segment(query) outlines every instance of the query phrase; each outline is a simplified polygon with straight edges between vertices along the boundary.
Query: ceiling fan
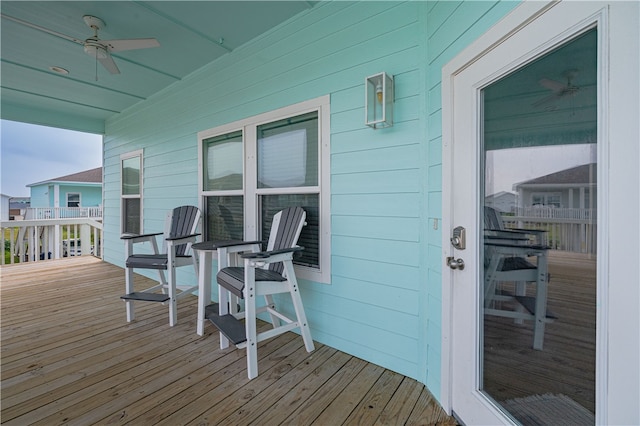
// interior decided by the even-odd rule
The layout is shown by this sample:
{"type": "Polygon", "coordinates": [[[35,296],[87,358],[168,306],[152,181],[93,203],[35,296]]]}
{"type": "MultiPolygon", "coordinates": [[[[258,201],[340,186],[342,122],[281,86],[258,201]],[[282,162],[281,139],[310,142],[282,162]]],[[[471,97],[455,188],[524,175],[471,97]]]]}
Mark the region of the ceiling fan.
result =
{"type": "MultiPolygon", "coordinates": [[[[85,53],[95,58],[112,74],[119,74],[120,72],[116,64],[111,55],[111,52],[158,47],[160,46],[159,42],[154,38],[130,39],[100,40],[98,36],[98,31],[106,26],[104,22],[99,18],[90,15],[86,15],[82,18],[88,26],[94,30],[94,35],[79,43],[83,45],[85,53]]],[[[78,42],[75,38],[73,41],[78,42]]]]}
{"type": "Polygon", "coordinates": [[[544,105],[558,99],[569,97],[574,97],[580,91],[580,87],[572,84],[573,80],[579,71],[575,69],[570,69],[563,72],[563,76],[567,79],[567,84],[545,78],[538,81],[540,85],[552,91],[553,93],[533,103],[532,106],[537,107],[544,105]]]}
{"type": "Polygon", "coordinates": [[[159,47],[159,42],[154,38],[127,39],[101,40],[98,35],[99,30],[103,29],[106,25],[102,19],[91,15],[84,15],[83,20],[94,32],[93,36],[83,40],[57,32],[23,20],[3,14],[2,17],[18,23],[44,32],[73,42],[82,45],[85,53],[95,58],[96,62],[100,62],[109,73],[114,74],[121,73],[111,55],[112,52],[159,47]]]}

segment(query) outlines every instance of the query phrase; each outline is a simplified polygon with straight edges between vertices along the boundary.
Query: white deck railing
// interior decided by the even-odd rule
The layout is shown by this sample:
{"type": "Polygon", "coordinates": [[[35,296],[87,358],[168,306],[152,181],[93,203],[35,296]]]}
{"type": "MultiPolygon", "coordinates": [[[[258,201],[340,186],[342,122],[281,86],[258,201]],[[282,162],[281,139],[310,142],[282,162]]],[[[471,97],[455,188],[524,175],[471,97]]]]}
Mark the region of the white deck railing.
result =
{"type": "Polygon", "coordinates": [[[578,209],[529,207],[516,209],[515,215],[501,215],[506,228],[520,228],[542,230],[547,231],[545,237],[545,244],[549,245],[552,249],[580,253],[588,253],[595,254],[597,247],[597,226],[596,209],[578,209]]]}
{"type": "Polygon", "coordinates": [[[57,219],[66,218],[85,218],[102,219],[102,207],[49,207],[27,208],[26,211],[25,219],[30,220],[57,219]]]}
{"type": "Polygon", "coordinates": [[[86,217],[79,218],[38,219],[15,221],[0,221],[0,242],[4,249],[0,264],[30,261],[38,261],[83,255],[91,255],[102,258],[102,246],[103,242],[102,223],[92,218],[86,217]]]}

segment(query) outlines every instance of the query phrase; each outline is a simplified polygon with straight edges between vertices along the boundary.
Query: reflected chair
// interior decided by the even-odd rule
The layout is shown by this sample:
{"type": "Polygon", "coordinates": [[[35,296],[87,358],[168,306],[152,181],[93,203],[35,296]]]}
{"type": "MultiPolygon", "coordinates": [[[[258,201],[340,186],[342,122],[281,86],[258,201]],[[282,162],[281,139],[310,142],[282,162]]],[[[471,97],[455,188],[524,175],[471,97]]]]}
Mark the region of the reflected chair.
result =
{"type": "Polygon", "coordinates": [[[151,302],[169,304],[169,325],[174,326],[177,322],[177,300],[197,290],[198,285],[176,285],[176,268],[193,265],[197,275],[197,257],[192,255],[191,246],[200,234],[196,233],[201,214],[199,208],[192,206],[180,206],[167,213],[164,233],[159,233],[139,235],[125,235],[121,237],[125,242],[125,263],[126,267],[125,280],[126,294],[120,298],[126,302],[127,321],[131,322],[135,317],[134,302],[151,302]],[[159,275],[158,284],[154,286],[139,292],[134,291],[134,269],[157,270],[159,275]],[[134,254],[134,244],[149,242],[152,249],[152,254],[134,254]],[[156,237],[163,235],[161,252],[158,248],[156,237]]]}
{"type": "Polygon", "coordinates": [[[549,247],[540,243],[545,231],[521,229],[505,229],[499,213],[491,207],[485,207],[485,235],[484,239],[485,255],[484,294],[484,314],[512,318],[518,323],[522,323],[526,320],[534,320],[534,349],[542,350],[544,337],[545,324],[552,321],[555,317],[547,311],[547,294],[549,278],[547,263],[547,254],[549,247]],[[514,294],[503,291],[501,283],[514,282],[514,294]],[[527,283],[535,283],[535,296],[527,296],[526,287],[527,283]]]}
{"type": "Polygon", "coordinates": [[[306,218],[306,212],[301,207],[291,207],[279,212],[274,216],[266,251],[245,253],[241,255],[244,262],[244,267],[225,267],[217,273],[219,292],[218,314],[212,313],[208,317],[221,332],[221,348],[227,347],[230,341],[238,347],[247,351],[247,367],[249,380],[258,376],[257,355],[257,343],[294,329],[299,329],[308,352],[314,351],[314,345],[305,313],[293,265],[294,254],[304,249],[296,245],[306,218]],[[273,294],[287,293],[291,296],[294,314],[287,314],[276,309],[273,294]],[[257,333],[256,316],[263,312],[268,312],[273,328],[263,332],[257,333]],[[244,312],[229,313],[230,302],[235,308],[234,296],[244,300],[244,312]],[[264,296],[266,305],[258,307],[255,300],[260,296],[264,296]],[[244,318],[244,324],[240,321],[244,318]]]}

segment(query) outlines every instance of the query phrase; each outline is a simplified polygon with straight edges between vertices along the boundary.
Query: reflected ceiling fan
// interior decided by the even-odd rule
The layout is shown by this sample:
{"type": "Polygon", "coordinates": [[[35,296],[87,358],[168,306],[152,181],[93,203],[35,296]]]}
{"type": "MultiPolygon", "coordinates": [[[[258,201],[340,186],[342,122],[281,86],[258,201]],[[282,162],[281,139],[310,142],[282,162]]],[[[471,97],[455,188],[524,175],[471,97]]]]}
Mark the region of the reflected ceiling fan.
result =
{"type": "MultiPolygon", "coordinates": [[[[117,74],[121,73],[111,55],[112,52],[159,47],[159,42],[154,38],[127,39],[101,40],[98,35],[99,30],[103,29],[106,25],[102,19],[91,15],[84,15],[83,20],[94,32],[93,36],[83,40],[57,32],[23,20],[2,14],[2,17],[18,23],[47,33],[73,42],[82,45],[85,53],[96,59],[96,62],[100,62],[107,71],[112,74],[117,74]]],[[[96,71],[96,80],[97,78],[97,69],[96,71]]]]}
{"type": "Polygon", "coordinates": [[[533,103],[532,106],[539,107],[563,98],[576,96],[580,90],[580,86],[575,86],[572,82],[578,73],[578,69],[569,69],[562,74],[567,80],[567,84],[545,78],[538,81],[540,85],[552,91],[553,93],[533,103]]]}

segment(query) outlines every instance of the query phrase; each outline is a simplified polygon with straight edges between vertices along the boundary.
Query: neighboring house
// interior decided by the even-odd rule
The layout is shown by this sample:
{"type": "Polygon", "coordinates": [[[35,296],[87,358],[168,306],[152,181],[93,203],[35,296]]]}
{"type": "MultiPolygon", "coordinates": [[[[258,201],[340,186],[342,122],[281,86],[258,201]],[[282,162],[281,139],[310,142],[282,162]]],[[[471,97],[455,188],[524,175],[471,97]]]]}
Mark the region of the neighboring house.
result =
{"type": "Polygon", "coordinates": [[[591,163],[578,166],[515,184],[514,189],[517,193],[518,207],[549,207],[571,209],[591,209],[596,208],[597,194],[597,163],[591,163]]]}
{"type": "Polygon", "coordinates": [[[516,205],[516,194],[510,192],[502,191],[495,194],[490,195],[485,197],[485,205],[492,207],[500,212],[509,213],[513,212],[516,205]]]}
{"type": "Polygon", "coordinates": [[[9,220],[10,214],[10,195],[0,194],[1,203],[0,206],[0,219],[1,221],[5,221],[9,220]]]}
{"type": "Polygon", "coordinates": [[[30,207],[30,197],[12,197],[9,201],[9,220],[20,220],[24,219],[28,208],[30,207]]]}
{"type": "Polygon", "coordinates": [[[30,188],[31,200],[30,208],[49,207],[96,207],[102,205],[102,167],[92,169],[35,183],[26,186],[30,188]]]}
{"type": "MultiPolygon", "coordinates": [[[[575,329],[592,338],[594,366],[566,386],[595,381],[591,410],[599,424],[640,424],[640,363],[639,194],[637,189],[640,128],[639,2],[443,1],[373,2],[306,2],[309,8],[182,78],[174,78],[165,86],[103,120],[77,120],[77,129],[90,124],[104,134],[104,260],[124,267],[124,248],[120,236],[124,231],[161,232],[166,211],[182,204],[198,205],[203,211],[205,236],[214,240],[222,206],[230,212],[248,240],[262,238],[263,216],[286,204],[303,205],[308,214],[300,245],[307,246],[304,266],[299,266],[300,288],[314,340],[423,382],[448,412],[454,412],[466,424],[499,424],[512,422],[492,398],[494,389],[485,389],[486,380],[501,380],[496,390],[534,380],[548,370],[572,363],[529,348],[529,338],[505,340],[484,348],[482,233],[483,149],[578,143],[598,144],[600,216],[597,257],[583,257],[573,267],[592,262],[596,266],[583,276],[594,281],[589,319],[575,329]],[[365,126],[365,79],[381,72],[394,76],[393,127],[375,129],[365,126]],[[511,347],[529,356],[527,363],[504,358],[500,363],[487,362],[488,355],[511,347]],[[465,228],[468,244],[452,246],[452,231],[465,228]]],[[[69,196],[50,181],[33,187],[32,205],[86,202],[69,196]]],[[[128,78],[127,72],[106,78],[99,85],[116,85],[128,78]]],[[[179,271],[179,280],[196,281],[195,271],[179,271]]],[[[211,48],[203,41],[192,49],[201,57],[211,48]]],[[[573,187],[573,202],[587,203],[579,188],[573,187]]],[[[117,1],[108,7],[115,13],[131,13],[117,1]]],[[[58,124],[63,128],[76,117],[72,109],[58,124]]],[[[588,351],[579,346],[567,350],[562,357],[588,351]]],[[[133,52],[122,64],[131,68],[138,57],[133,52]]],[[[166,64],[182,63],[162,55],[162,47],[156,52],[166,64]]],[[[518,327],[526,333],[530,330],[507,319],[504,328],[518,327]]],[[[197,14],[193,34],[205,31],[197,14]]],[[[153,82],[169,77],[165,71],[155,71],[153,82]]],[[[200,2],[185,2],[181,9],[196,8],[200,2]]],[[[578,292],[579,286],[567,286],[566,294],[578,292]]],[[[25,109],[18,105],[8,111],[14,115],[25,109]]],[[[51,119],[63,114],[55,113],[38,115],[51,119]]],[[[152,7],[135,9],[142,16],[152,7]]],[[[555,344],[575,335],[567,332],[555,344]]]]}

